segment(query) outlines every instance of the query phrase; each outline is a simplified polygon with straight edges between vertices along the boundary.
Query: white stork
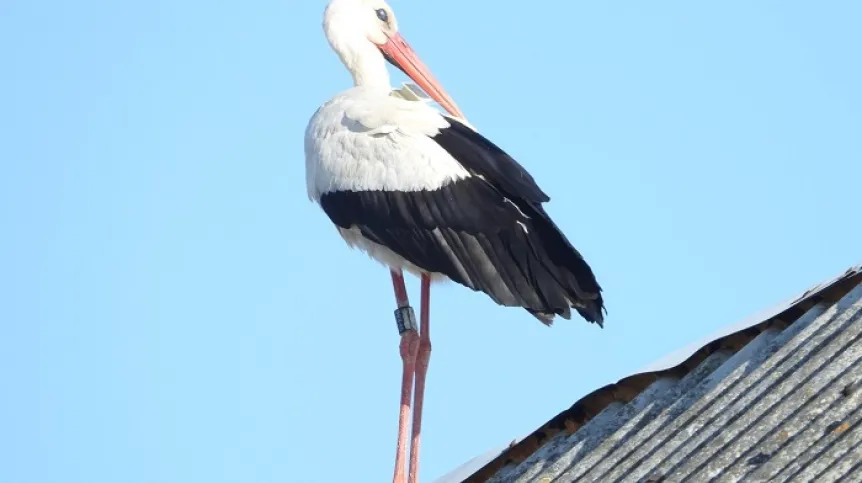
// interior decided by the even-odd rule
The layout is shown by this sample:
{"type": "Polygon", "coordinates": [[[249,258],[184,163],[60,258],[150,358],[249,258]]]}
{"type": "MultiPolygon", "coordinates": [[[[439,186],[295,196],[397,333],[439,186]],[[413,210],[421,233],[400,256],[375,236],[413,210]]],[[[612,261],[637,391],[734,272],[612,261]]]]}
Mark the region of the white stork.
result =
{"type": "Polygon", "coordinates": [[[429,296],[431,279],[449,279],[488,296],[499,305],[524,308],[548,326],[557,315],[569,320],[572,307],[586,320],[602,325],[604,308],[601,289],[587,263],[546,213],[541,203],[550,201],[528,172],[502,150],[471,127],[458,108],[398,32],[398,26],[391,7],[381,0],[331,0],[325,11],[323,26],[327,39],[353,77],[355,86],[328,100],[312,117],[305,133],[305,148],[308,196],[320,205],[345,241],[390,268],[395,293],[403,373],[394,482],[405,482],[407,423],[415,375],[415,406],[413,415],[409,481],[414,483],[417,477],[424,386],[431,348],[429,328],[429,296]],[[444,114],[426,103],[394,96],[385,61],[397,66],[450,114],[444,114]],[[403,269],[421,277],[420,327],[418,332],[403,280],[403,269]]]}

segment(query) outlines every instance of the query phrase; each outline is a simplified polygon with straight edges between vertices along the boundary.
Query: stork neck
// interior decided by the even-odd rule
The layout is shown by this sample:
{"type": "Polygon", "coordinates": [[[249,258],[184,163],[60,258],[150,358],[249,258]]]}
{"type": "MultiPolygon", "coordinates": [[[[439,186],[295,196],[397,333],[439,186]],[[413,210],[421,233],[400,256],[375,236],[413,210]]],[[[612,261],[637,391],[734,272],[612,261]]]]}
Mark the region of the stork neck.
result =
{"type": "Polygon", "coordinates": [[[376,45],[369,39],[368,32],[377,19],[369,20],[368,16],[370,12],[364,1],[350,0],[331,0],[325,11],[323,26],[327,40],[342,62],[352,75],[355,86],[374,89],[391,90],[389,75],[387,71],[385,58],[376,45]]]}
{"type": "Polygon", "coordinates": [[[372,89],[378,89],[382,91],[387,91],[391,89],[390,78],[384,57],[375,46],[369,42],[367,46],[357,51],[351,52],[351,55],[341,57],[353,77],[354,85],[372,89]]]}

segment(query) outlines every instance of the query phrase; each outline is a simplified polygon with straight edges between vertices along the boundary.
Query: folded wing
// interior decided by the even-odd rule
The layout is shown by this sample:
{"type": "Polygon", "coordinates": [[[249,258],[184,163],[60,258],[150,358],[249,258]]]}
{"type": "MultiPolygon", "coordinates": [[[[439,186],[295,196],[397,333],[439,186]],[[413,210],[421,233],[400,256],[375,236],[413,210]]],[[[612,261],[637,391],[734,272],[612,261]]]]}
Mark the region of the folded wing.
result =
{"type": "MultiPolygon", "coordinates": [[[[555,225],[541,205],[549,199],[526,170],[502,150],[477,132],[454,119],[445,118],[447,126],[422,133],[436,143],[469,174],[451,177],[437,186],[406,190],[396,189],[391,185],[376,189],[335,190],[321,194],[319,203],[333,222],[342,229],[356,228],[368,240],[386,247],[423,270],[444,274],[454,281],[487,294],[499,305],[523,307],[544,322],[550,324],[555,315],[570,319],[570,308],[574,308],[588,321],[602,324],[604,307],[600,288],[589,265],[555,225]]],[[[398,147],[406,162],[420,157],[405,154],[403,145],[398,147]]]]}

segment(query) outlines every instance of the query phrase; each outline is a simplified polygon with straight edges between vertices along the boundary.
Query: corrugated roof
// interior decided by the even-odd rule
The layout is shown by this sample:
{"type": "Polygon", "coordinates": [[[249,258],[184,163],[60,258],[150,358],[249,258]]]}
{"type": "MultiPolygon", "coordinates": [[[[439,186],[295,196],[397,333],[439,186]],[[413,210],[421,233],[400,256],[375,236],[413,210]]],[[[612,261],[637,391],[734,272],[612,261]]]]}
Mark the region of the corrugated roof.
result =
{"type": "Polygon", "coordinates": [[[526,437],[504,449],[493,451],[474,459],[436,482],[589,482],[768,481],[837,481],[862,471],[862,264],[786,302],[724,331],[718,336],[678,352],[647,370],[594,391],[526,437]]]}

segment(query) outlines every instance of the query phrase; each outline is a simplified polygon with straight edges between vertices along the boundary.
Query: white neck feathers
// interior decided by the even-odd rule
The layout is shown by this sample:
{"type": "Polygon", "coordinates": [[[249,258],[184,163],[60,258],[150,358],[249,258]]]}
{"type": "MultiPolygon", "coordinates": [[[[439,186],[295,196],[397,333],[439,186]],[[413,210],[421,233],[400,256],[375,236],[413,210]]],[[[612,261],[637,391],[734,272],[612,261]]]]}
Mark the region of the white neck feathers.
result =
{"type": "Polygon", "coordinates": [[[360,7],[362,2],[357,2],[351,1],[332,1],[324,14],[324,29],[328,42],[351,74],[355,85],[370,88],[391,89],[390,78],[386,66],[386,61],[377,46],[369,40],[365,31],[367,27],[365,23],[357,20],[366,17],[358,10],[357,3],[360,7]]]}

